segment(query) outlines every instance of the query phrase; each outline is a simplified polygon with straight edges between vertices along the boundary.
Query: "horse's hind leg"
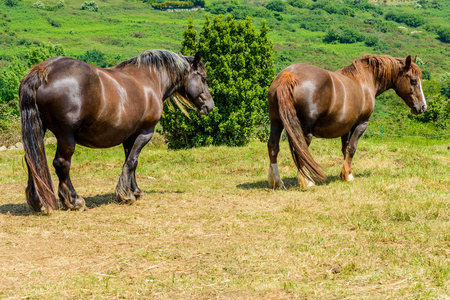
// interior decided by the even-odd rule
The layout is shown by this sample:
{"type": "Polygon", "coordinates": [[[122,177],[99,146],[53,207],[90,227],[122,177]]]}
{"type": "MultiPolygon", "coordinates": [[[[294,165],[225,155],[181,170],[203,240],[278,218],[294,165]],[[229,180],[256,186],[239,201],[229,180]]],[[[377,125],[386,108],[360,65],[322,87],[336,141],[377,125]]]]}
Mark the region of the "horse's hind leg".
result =
{"type": "Polygon", "coordinates": [[[279,120],[271,120],[270,130],[270,134],[268,142],[268,152],[270,161],[270,165],[268,174],[268,178],[269,186],[273,188],[280,188],[284,187],[284,184],[280,177],[278,169],[277,160],[277,156],[279,152],[279,143],[281,135],[283,128],[282,122],[279,120]]]}
{"type": "Polygon", "coordinates": [[[359,124],[348,133],[341,137],[342,143],[342,150],[344,157],[344,164],[342,170],[340,174],[341,179],[345,181],[350,181],[354,180],[354,177],[351,168],[352,159],[356,151],[357,144],[359,139],[367,128],[368,123],[367,121],[359,124]]]}
{"type": "Polygon", "coordinates": [[[149,142],[152,137],[154,132],[154,127],[149,131],[141,134],[136,137],[131,138],[127,140],[123,143],[126,158],[123,167],[118,183],[116,187],[116,197],[118,201],[123,203],[130,204],[134,203],[136,199],[140,197],[142,191],[138,188],[135,177],[135,172],[138,162],[138,158],[141,151],[145,145],[149,142]]]}
{"type": "MultiPolygon", "coordinates": [[[[307,189],[307,188],[315,186],[315,183],[313,179],[307,175],[305,177],[298,169],[297,175],[299,186],[303,189],[307,189]]],[[[313,134],[311,133],[307,133],[309,134],[304,134],[306,144],[309,147],[312,141],[313,134]]],[[[306,169],[303,165],[302,167],[304,171],[306,169]]],[[[305,173],[306,174],[306,170],[305,173]]]]}
{"type": "Polygon", "coordinates": [[[58,196],[63,206],[67,209],[79,210],[82,211],[86,209],[85,200],[78,195],[75,190],[73,186],[71,181],[69,171],[70,173],[71,158],[74,152],[75,148],[75,142],[73,138],[67,139],[58,138],[57,148],[53,164],[54,167],[59,180],[58,196]]]}

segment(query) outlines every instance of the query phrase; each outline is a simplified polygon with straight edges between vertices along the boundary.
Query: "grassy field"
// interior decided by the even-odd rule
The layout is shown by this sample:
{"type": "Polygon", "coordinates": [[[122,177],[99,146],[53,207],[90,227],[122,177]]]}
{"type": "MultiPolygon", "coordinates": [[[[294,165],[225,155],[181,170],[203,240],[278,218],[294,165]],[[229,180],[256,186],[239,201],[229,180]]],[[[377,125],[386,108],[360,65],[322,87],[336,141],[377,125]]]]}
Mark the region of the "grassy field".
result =
{"type": "MultiPolygon", "coordinates": [[[[360,141],[353,168],[356,179],[350,183],[340,181],[339,174],[342,163],[339,140],[315,139],[311,147],[314,158],[322,164],[329,179],[325,183],[304,191],[297,186],[295,170],[286,141],[282,142],[279,160],[280,172],[286,186],[286,190],[271,190],[267,183],[268,158],[265,144],[256,141],[245,147],[210,147],[172,152],[159,143],[145,148],[140,158],[137,181],[146,194],[134,206],[117,205],[113,193],[123,161],[122,148],[95,150],[78,147],[72,163],[72,181],[90,209],[86,212],[56,211],[50,215],[32,214],[25,202],[26,169],[21,151],[0,151],[0,298],[5,299],[256,299],[286,299],[297,298],[320,299],[415,299],[446,299],[450,293],[450,140],[429,140],[427,146],[424,139],[386,139],[366,138],[360,141]]],[[[53,157],[55,145],[47,145],[47,155],[53,157]]]]}

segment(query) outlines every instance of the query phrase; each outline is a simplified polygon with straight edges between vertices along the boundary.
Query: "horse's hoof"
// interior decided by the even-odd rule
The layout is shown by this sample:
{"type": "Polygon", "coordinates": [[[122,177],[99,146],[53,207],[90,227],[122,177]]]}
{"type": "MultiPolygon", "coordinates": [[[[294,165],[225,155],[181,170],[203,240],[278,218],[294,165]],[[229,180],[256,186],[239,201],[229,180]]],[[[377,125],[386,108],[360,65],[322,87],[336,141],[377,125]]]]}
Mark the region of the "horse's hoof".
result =
{"type": "Polygon", "coordinates": [[[299,179],[299,186],[303,189],[307,189],[312,187],[315,186],[315,183],[312,181],[306,179],[305,181],[300,181],[299,179]]]}
{"type": "Polygon", "coordinates": [[[274,189],[280,188],[281,189],[285,187],[283,181],[279,180],[269,180],[269,186],[274,189]]]}
{"type": "Polygon", "coordinates": [[[268,176],[268,182],[270,187],[274,189],[280,188],[284,188],[284,184],[280,177],[277,164],[271,164],[269,169],[268,176]]]}
{"type": "Polygon", "coordinates": [[[122,204],[126,204],[131,205],[136,201],[136,198],[133,193],[132,195],[130,192],[130,194],[126,196],[122,196],[116,195],[116,200],[117,198],[118,203],[122,204]]]}
{"type": "Polygon", "coordinates": [[[142,192],[138,187],[133,193],[134,197],[137,199],[141,197],[142,193],[142,192]]]}
{"type": "Polygon", "coordinates": [[[341,180],[348,182],[350,182],[354,180],[354,177],[352,173],[351,173],[347,176],[345,176],[342,172],[340,176],[341,178],[341,180]]]}

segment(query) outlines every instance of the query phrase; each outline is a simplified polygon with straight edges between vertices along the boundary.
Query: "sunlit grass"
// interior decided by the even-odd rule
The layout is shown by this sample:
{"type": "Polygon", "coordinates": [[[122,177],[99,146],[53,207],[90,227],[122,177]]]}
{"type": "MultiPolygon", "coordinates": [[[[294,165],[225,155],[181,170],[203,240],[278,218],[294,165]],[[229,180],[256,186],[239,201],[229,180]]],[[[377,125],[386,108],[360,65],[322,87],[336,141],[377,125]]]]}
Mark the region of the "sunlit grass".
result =
{"type": "MultiPolygon", "coordinates": [[[[314,139],[311,148],[313,155],[324,168],[329,180],[304,192],[298,187],[295,170],[286,141],[282,141],[279,159],[280,172],[287,189],[273,191],[267,184],[268,157],[265,143],[253,142],[245,147],[211,147],[174,151],[162,146],[145,148],[141,155],[137,172],[137,181],[146,194],[134,206],[118,205],[113,194],[124,158],[122,147],[100,150],[77,147],[72,164],[72,180],[79,194],[85,198],[90,209],[85,212],[57,211],[48,216],[31,213],[25,203],[24,192],[27,177],[21,151],[0,152],[0,227],[0,298],[66,299],[75,297],[100,299],[107,298],[268,298],[274,299],[297,298],[442,298],[449,294],[450,282],[448,251],[450,247],[449,223],[450,209],[450,144],[444,140],[418,144],[409,139],[361,139],[352,167],[356,178],[352,183],[342,182],[339,177],[342,160],[339,140],[314,139]]],[[[48,158],[54,156],[55,145],[47,145],[48,158]]]]}

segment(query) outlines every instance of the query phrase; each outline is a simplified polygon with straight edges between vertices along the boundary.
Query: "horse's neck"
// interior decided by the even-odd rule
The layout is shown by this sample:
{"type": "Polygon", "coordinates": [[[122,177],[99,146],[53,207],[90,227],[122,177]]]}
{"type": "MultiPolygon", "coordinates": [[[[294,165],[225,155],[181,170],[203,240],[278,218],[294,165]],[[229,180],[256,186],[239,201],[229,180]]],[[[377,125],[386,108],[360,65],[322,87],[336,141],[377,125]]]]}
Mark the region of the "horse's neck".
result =
{"type": "Polygon", "coordinates": [[[375,91],[375,97],[376,97],[395,86],[395,80],[396,82],[398,76],[392,76],[386,77],[381,74],[381,73],[374,69],[373,69],[368,73],[370,73],[370,77],[373,83],[375,91]]]}
{"type": "Polygon", "coordinates": [[[169,97],[175,93],[176,92],[180,92],[180,91],[184,85],[182,82],[183,80],[179,79],[177,80],[175,76],[170,76],[170,75],[167,70],[162,70],[160,71],[155,71],[157,72],[160,79],[161,88],[161,92],[163,97],[163,100],[169,97]]]}

